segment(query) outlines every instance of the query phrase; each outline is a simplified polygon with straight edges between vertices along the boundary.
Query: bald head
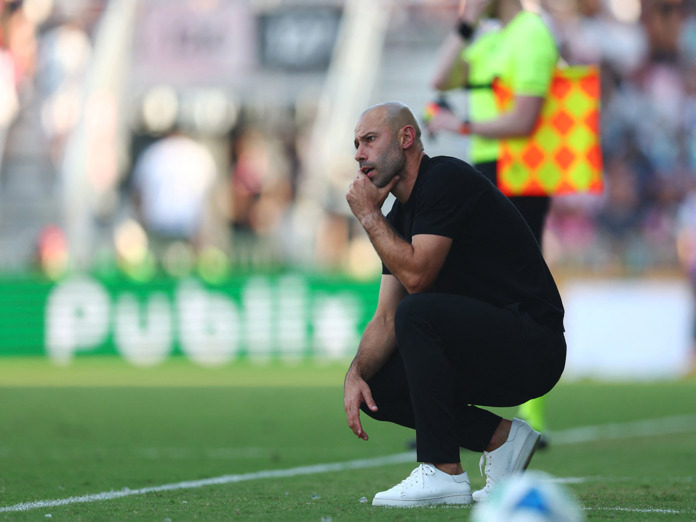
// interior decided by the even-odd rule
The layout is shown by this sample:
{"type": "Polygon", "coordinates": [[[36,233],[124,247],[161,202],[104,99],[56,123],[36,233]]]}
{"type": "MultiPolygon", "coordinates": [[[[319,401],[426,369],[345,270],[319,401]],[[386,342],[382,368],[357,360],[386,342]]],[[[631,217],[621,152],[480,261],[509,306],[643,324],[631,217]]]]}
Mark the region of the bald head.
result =
{"type": "Polygon", "coordinates": [[[414,180],[421,158],[424,153],[420,128],[411,110],[401,102],[385,102],[368,108],[361,115],[356,126],[354,142],[356,150],[355,159],[360,165],[360,170],[378,187],[386,187],[396,175],[400,176],[402,180],[411,173],[414,180]]]}
{"type": "Polygon", "coordinates": [[[391,101],[378,104],[368,108],[362,113],[361,118],[371,113],[377,118],[380,123],[390,129],[395,136],[401,128],[407,126],[411,126],[415,128],[417,141],[420,145],[421,130],[415,117],[408,106],[398,101],[391,101]]]}

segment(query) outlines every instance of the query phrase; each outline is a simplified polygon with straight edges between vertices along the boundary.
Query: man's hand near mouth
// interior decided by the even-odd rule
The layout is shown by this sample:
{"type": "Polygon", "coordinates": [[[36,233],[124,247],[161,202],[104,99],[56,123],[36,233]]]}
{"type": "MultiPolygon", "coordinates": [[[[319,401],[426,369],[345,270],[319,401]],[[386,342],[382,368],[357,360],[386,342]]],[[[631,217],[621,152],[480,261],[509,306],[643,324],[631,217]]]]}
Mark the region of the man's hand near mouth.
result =
{"type": "Polygon", "coordinates": [[[381,208],[383,204],[393,187],[399,181],[400,177],[396,175],[385,187],[379,187],[374,184],[370,176],[375,169],[372,167],[362,167],[357,175],[349,187],[346,198],[353,213],[361,222],[366,218],[372,214],[378,214],[382,216],[381,208]]]}

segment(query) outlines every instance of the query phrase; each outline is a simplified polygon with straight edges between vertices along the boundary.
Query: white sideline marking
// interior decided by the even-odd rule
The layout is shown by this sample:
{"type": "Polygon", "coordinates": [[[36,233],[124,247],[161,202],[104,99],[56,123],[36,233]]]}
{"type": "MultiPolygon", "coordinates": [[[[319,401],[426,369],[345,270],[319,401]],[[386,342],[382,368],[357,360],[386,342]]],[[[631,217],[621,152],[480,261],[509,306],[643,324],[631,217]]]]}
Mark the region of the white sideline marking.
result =
{"type": "Polygon", "coordinates": [[[696,415],[684,415],[661,418],[620,423],[580,427],[556,432],[550,432],[550,437],[553,445],[560,445],[571,444],[601,440],[621,439],[688,432],[696,429],[696,415]]]}
{"type": "MultiPolygon", "coordinates": [[[[181,482],[136,489],[124,488],[118,491],[111,491],[81,496],[21,503],[10,506],[0,507],[0,512],[15,512],[80,503],[108,500],[156,492],[197,488],[214,485],[220,485],[258,479],[277,478],[316,474],[354,469],[361,469],[408,462],[415,462],[416,452],[410,451],[392,455],[368,459],[360,459],[344,462],[321,464],[278,470],[269,470],[244,474],[228,475],[213,478],[181,482]]],[[[587,442],[606,439],[616,439],[686,432],[696,429],[696,414],[622,423],[616,423],[576,428],[551,433],[554,445],[562,445],[587,442]]],[[[640,513],[659,513],[680,514],[693,512],[667,509],[639,509],[620,507],[586,508],[590,510],[615,511],[626,511],[640,513]]],[[[558,481],[580,482],[585,479],[572,477],[565,479],[559,477],[558,481]]]]}
{"type": "Polygon", "coordinates": [[[118,491],[112,491],[60,499],[28,502],[0,508],[0,512],[14,512],[73,504],[107,500],[156,492],[184,489],[199,488],[204,486],[219,485],[258,479],[279,478],[316,474],[354,469],[360,469],[407,462],[415,460],[416,452],[411,451],[383,457],[367,459],[361,459],[344,462],[313,465],[280,470],[269,470],[244,474],[230,475],[192,481],[187,481],[137,489],[124,488],[118,491]]]}
{"type": "Polygon", "coordinates": [[[609,507],[591,508],[585,507],[584,510],[587,511],[618,511],[622,512],[643,513],[677,514],[695,513],[693,510],[656,509],[627,508],[623,507],[609,507]]]}

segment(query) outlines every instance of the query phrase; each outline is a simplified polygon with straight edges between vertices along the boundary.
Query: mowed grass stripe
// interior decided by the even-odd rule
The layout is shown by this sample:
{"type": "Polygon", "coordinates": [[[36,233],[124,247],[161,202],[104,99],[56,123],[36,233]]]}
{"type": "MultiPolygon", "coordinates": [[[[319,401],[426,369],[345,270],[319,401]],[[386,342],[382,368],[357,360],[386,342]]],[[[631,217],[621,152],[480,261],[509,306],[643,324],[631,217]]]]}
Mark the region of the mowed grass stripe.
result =
{"type": "MultiPolygon", "coordinates": [[[[415,461],[416,454],[412,451],[381,457],[297,467],[288,469],[268,470],[243,474],[225,475],[213,478],[180,482],[136,489],[125,488],[118,491],[111,491],[88,495],[21,503],[10,506],[0,507],[0,512],[16,512],[81,503],[97,502],[150,493],[188,489],[242,482],[252,480],[282,478],[370,468],[415,461]]],[[[638,436],[654,436],[696,430],[696,414],[676,417],[649,419],[632,422],[582,427],[565,430],[554,433],[554,443],[567,444],[590,442],[605,439],[631,438],[638,436]]],[[[692,510],[649,509],[618,507],[588,508],[588,509],[606,511],[624,511],[640,513],[685,514],[695,512],[692,510]]],[[[569,481],[578,482],[583,478],[573,477],[569,481]]],[[[563,482],[564,478],[557,478],[558,482],[563,482]]]]}

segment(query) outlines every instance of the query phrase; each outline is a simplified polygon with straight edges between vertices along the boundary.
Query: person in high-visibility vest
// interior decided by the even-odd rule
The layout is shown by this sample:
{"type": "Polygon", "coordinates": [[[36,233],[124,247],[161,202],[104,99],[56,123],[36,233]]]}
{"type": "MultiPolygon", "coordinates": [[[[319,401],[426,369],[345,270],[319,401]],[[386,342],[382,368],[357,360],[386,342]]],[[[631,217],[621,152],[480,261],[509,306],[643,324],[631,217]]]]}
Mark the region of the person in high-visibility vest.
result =
{"type": "MultiPolygon", "coordinates": [[[[469,116],[464,120],[446,107],[432,111],[428,118],[427,128],[431,133],[448,132],[470,135],[470,162],[492,182],[496,184],[500,139],[517,138],[531,135],[540,116],[560,53],[550,29],[538,14],[525,10],[520,0],[461,0],[456,28],[447,38],[440,51],[432,82],[434,88],[443,91],[465,88],[469,90],[469,116]],[[501,113],[497,107],[492,88],[494,81],[500,81],[512,89],[514,101],[510,110],[501,113]],[[493,23],[480,24],[480,20],[496,17],[501,24],[495,27],[493,23]]],[[[545,220],[550,206],[550,197],[546,195],[522,196],[509,197],[529,224],[541,248],[545,220]]],[[[519,414],[538,431],[546,433],[545,407],[546,397],[541,397],[521,406],[519,414]]],[[[548,440],[545,435],[540,445],[544,446],[548,440]]]]}

